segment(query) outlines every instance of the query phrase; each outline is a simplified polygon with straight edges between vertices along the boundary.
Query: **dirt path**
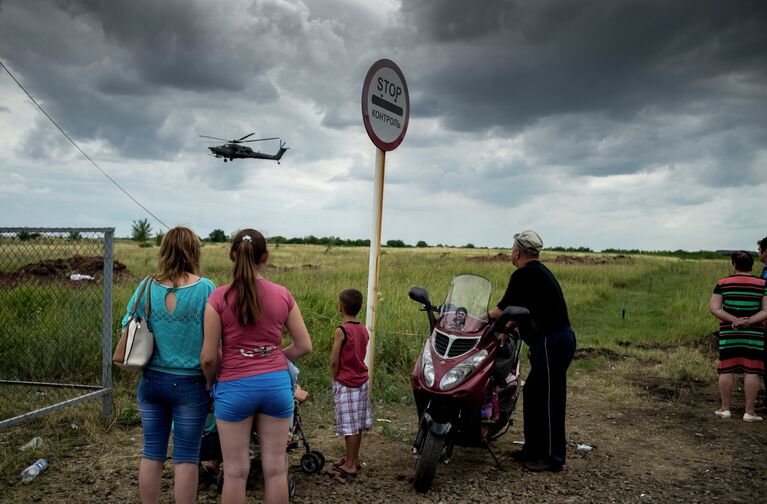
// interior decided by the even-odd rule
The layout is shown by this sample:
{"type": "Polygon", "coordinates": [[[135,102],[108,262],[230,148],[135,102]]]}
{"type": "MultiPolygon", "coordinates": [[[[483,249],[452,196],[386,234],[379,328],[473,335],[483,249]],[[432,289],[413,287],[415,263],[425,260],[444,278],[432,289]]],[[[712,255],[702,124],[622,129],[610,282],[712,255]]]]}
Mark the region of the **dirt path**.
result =
{"type": "MultiPolygon", "coordinates": [[[[584,503],[641,502],[759,502],[767,490],[767,422],[747,424],[736,415],[725,421],[712,415],[717,405],[716,384],[683,389],[682,398],[670,401],[660,388],[647,387],[641,394],[610,401],[577,381],[569,390],[568,437],[570,441],[567,468],[561,473],[534,474],[524,471],[518,464],[506,460],[503,472],[496,469],[487,453],[478,449],[457,449],[449,465],[440,466],[432,492],[418,495],[412,488],[413,460],[409,446],[416,425],[413,411],[408,405],[376,406],[374,431],[366,437],[363,447],[365,466],[357,479],[341,483],[321,474],[304,476],[296,466],[297,484],[296,503],[391,502],[563,502],[584,503]],[[576,443],[587,443],[595,448],[589,453],[577,452],[576,443]]],[[[14,485],[0,495],[1,502],[78,502],[83,503],[134,502],[138,500],[136,469],[141,446],[140,428],[113,430],[102,442],[82,447],[80,457],[55,462],[47,472],[30,485],[14,485]]],[[[342,442],[333,435],[332,414],[324,407],[309,402],[302,408],[311,446],[322,451],[330,462],[341,456],[342,442]]],[[[518,447],[512,441],[521,439],[521,425],[516,425],[495,446],[501,453],[518,447]]],[[[198,503],[220,502],[214,487],[201,488],[198,503]]],[[[162,502],[172,502],[171,471],[166,469],[162,502]]],[[[261,499],[261,483],[256,481],[250,494],[252,499],[261,499]]],[[[519,409],[514,416],[521,423],[519,409]]]]}

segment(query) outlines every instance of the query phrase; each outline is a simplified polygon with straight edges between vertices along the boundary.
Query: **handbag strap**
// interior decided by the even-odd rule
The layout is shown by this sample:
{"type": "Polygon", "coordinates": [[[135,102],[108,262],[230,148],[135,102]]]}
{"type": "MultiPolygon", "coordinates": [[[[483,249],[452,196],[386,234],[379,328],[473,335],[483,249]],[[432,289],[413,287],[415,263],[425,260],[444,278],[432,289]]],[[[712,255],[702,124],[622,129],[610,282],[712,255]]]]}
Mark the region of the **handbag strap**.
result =
{"type": "Polygon", "coordinates": [[[155,275],[151,275],[149,278],[149,287],[147,295],[146,321],[149,321],[149,318],[151,310],[151,283],[156,280],[156,279],[155,275]]]}
{"type": "MultiPolygon", "coordinates": [[[[139,303],[148,285],[150,285],[154,279],[154,275],[145,278],[141,285],[141,287],[134,303],[130,316],[133,317],[137,309],[139,303]]],[[[148,292],[147,297],[146,319],[148,320],[151,309],[151,286],[148,292]]]]}

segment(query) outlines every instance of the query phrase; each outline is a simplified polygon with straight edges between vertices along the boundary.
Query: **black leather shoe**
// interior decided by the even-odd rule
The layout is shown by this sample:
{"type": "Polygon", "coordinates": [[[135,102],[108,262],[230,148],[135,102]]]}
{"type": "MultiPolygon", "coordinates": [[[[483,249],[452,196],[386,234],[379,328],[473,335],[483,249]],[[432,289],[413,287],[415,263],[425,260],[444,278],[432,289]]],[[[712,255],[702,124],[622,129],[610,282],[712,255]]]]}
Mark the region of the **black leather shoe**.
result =
{"type": "Polygon", "coordinates": [[[517,450],[509,452],[509,455],[512,460],[522,463],[527,461],[530,457],[524,449],[519,449],[521,450],[517,450]]]}
{"type": "Polygon", "coordinates": [[[547,460],[537,459],[539,460],[530,460],[524,462],[524,468],[529,471],[534,472],[542,472],[546,471],[551,472],[559,472],[563,470],[563,465],[547,460]]]}

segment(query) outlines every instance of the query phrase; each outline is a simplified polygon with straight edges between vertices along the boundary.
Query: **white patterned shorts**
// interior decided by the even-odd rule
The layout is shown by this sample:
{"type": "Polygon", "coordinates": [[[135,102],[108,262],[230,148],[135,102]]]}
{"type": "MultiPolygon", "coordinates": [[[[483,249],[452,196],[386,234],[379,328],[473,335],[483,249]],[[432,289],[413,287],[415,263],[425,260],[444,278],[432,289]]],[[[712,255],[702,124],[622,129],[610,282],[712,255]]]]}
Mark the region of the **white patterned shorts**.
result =
{"type": "Polygon", "coordinates": [[[333,383],[333,393],[335,402],[336,416],[336,434],[344,436],[354,435],[364,430],[369,430],[372,426],[372,409],[368,393],[368,382],[357,388],[352,388],[345,386],[334,380],[333,383]]]}

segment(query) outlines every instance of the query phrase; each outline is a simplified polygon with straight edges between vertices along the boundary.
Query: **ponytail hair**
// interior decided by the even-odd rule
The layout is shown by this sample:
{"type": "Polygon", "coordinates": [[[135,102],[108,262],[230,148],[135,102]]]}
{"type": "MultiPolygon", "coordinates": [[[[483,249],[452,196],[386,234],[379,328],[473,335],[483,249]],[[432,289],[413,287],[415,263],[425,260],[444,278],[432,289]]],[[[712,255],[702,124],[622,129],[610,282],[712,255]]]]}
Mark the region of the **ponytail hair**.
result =
{"type": "Polygon", "coordinates": [[[266,240],[261,233],[253,229],[246,229],[237,233],[231,246],[230,255],[234,259],[233,276],[233,281],[226,294],[234,290],[236,295],[235,304],[235,311],[239,324],[245,326],[257,323],[261,316],[261,308],[258,296],[257,275],[261,264],[267,253],[266,240]]]}

